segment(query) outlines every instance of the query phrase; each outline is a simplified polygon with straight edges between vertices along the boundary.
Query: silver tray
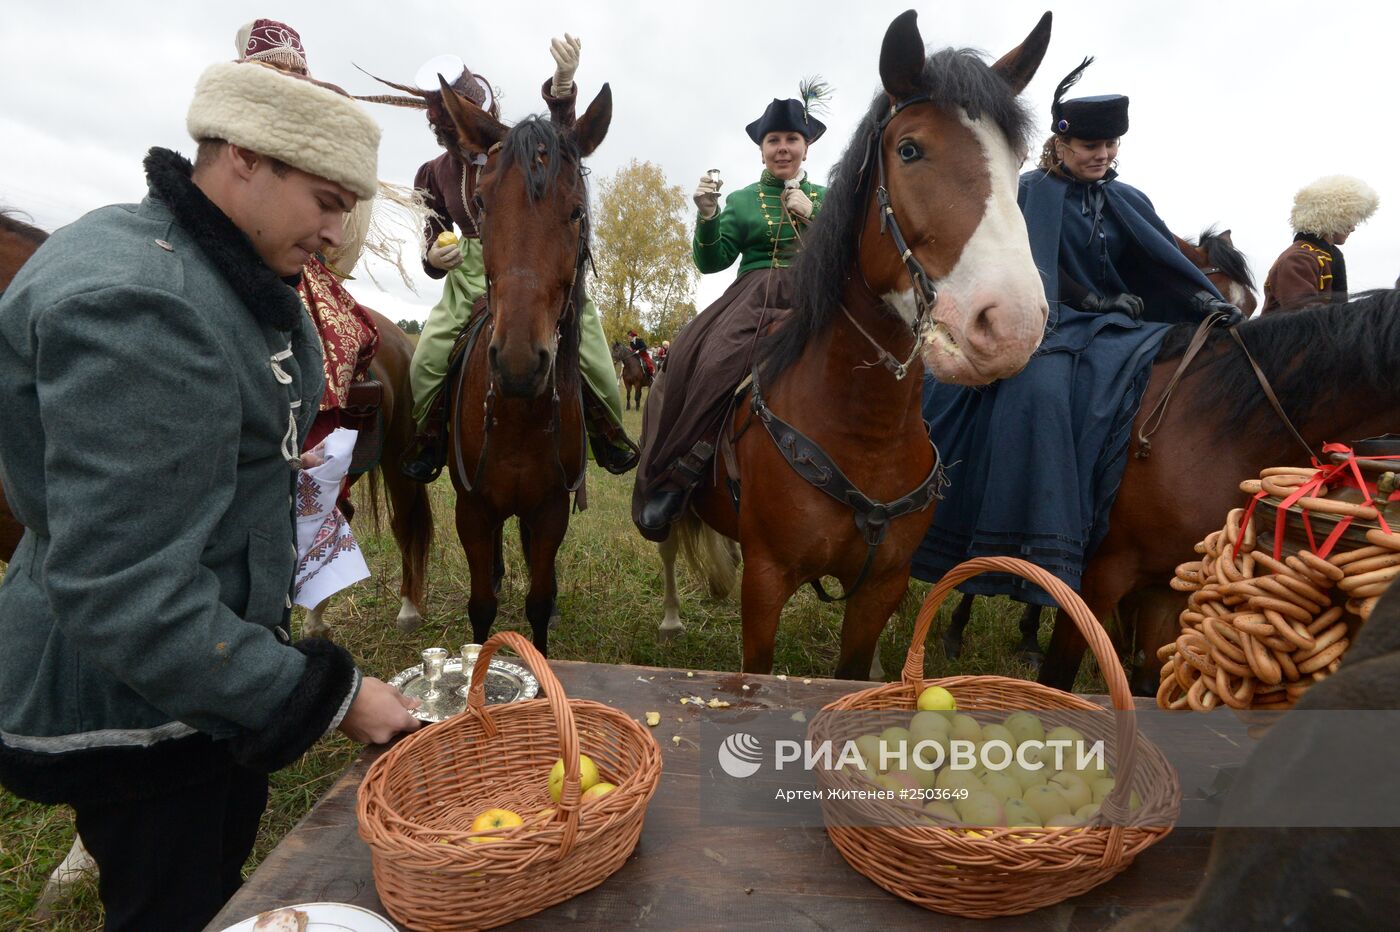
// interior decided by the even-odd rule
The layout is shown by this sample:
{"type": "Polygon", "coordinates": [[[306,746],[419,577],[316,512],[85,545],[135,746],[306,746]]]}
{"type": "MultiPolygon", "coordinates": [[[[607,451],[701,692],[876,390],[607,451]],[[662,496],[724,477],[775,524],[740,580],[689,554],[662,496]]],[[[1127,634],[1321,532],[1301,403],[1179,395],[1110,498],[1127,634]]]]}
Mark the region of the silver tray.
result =
{"type": "MultiPolygon", "coordinates": [[[[485,689],[487,704],[503,704],[535,698],[539,691],[538,679],[527,669],[515,663],[494,657],[490,662],[485,689]]],[[[458,695],[458,690],[466,684],[461,657],[451,657],[445,662],[443,675],[437,686],[441,696],[433,702],[425,702],[411,714],[424,722],[438,722],[462,712],[466,707],[466,697],[458,695]]],[[[423,665],[420,664],[401,671],[388,682],[410,698],[422,699],[429,688],[423,676],[423,665]]]]}

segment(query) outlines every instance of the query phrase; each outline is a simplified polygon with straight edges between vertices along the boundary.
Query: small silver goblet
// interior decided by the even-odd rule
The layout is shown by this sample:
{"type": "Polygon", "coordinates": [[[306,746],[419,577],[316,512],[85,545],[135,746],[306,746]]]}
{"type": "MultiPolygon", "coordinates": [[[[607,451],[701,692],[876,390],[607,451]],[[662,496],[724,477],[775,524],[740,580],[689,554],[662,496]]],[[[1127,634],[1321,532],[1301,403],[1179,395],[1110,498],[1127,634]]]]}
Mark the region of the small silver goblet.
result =
{"type": "Polygon", "coordinates": [[[469,643],[462,646],[461,651],[461,671],[466,683],[457,690],[457,694],[463,698],[467,697],[472,685],[472,674],[483,646],[475,643],[469,643]]]}
{"type": "Polygon", "coordinates": [[[442,693],[437,686],[442,677],[448,654],[447,649],[434,647],[425,649],[421,652],[423,663],[423,675],[429,685],[423,696],[425,703],[432,703],[441,698],[442,693]]]}

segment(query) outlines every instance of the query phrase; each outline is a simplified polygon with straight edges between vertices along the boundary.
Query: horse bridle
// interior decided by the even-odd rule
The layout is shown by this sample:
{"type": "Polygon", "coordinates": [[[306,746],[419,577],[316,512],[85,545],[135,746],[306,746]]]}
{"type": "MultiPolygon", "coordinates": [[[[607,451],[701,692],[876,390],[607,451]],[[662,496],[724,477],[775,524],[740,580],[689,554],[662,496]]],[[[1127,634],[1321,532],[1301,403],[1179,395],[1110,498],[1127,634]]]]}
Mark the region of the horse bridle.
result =
{"type": "MultiPolygon", "coordinates": [[[[579,397],[581,461],[579,472],[572,479],[563,467],[560,445],[562,426],[557,378],[558,343],[566,320],[578,310],[577,297],[580,290],[585,265],[593,262],[589,242],[589,214],[585,197],[577,219],[579,227],[573,276],[566,291],[555,325],[556,350],[551,358],[549,376],[552,410],[549,432],[553,435],[555,458],[567,492],[575,495],[576,510],[586,510],[586,500],[581,492],[587,471],[587,430],[584,422],[583,401],[579,397]]],[[[466,476],[461,461],[457,459],[458,479],[469,492],[481,484],[489,446],[490,430],[495,421],[496,381],[488,365],[488,388],[485,401],[482,446],[472,480],[466,476]]],[[[471,219],[484,243],[486,224],[486,210],[478,193],[476,201],[477,214],[471,219]]],[[[470,347],[460,367],[454,407],[459,403],[470,353],[470,347]]],[[[486,275],[485,316],[492,316],[491,277],[486,275]]],[[[488,157],[502,147],[499,141],[488,150],[488,157]]],[[[581,163],[578,168],[580,183],[586,172],[581,163]]],[[[471,205],[464,205],[469,213],[471,205]]]]}
{"type": "MultiPolygon", "coordinates": [[[[908,244],[899,226],[887,187],[882,149],[883,135],[892,119],[909,106],[932,101],[927,93],[902,99],[894,103],[876,124],[867,144],[858,175],[862,177],[873,157],[875,164],[875,196],[879,213],[881,236],[888,232],[911,281],[917,310],[914,320],[910,326],[913,343],[911,350],[902,361],[887,350],[861,326],[843,303],[842,309],[848,319],[862,336],[878,353],[878,361],[893,373],[897,381],[905,378],[914,359],[920,350],[927,324],[927,316],[938,299],[937,289],[908,244]]],[[[868,291],[875,293],[862,273],[862,282],[868,291]]]]}

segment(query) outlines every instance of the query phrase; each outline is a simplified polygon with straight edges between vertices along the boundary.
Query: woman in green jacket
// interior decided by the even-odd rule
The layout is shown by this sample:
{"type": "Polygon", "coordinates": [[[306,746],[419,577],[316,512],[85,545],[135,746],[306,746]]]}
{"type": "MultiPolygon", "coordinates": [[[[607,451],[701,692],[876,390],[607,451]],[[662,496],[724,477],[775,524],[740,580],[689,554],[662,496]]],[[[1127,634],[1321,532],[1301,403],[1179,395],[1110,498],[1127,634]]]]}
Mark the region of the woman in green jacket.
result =
{"type": "Polygon", "coordinates": [[[749,137],[760,147],[764,169],[758,181],[729,195],[722,211],[718,205],[720,182],[714,169],[701,178],[693,197],[699,211],[693,241],[696,266],[705,274],[723,271],[739,260],[738,278],[720,298],[681,330],[669,351],[665,372],[655,385],[644,412],[642,456],[634,489],[633,519],[645,537],[664,540],[672,522],[681,514],[691,491],[705,473],[733,392],[754,364],[756,341],[789,310],[787,269],[805,230],[819,212],[825,189],[809,181],[803,168],[809,146],[825,132],[825,126],[809,112],[816,96],[805,86],[802,99],[773,100],[760,118],[746,126],[749,137]]]}

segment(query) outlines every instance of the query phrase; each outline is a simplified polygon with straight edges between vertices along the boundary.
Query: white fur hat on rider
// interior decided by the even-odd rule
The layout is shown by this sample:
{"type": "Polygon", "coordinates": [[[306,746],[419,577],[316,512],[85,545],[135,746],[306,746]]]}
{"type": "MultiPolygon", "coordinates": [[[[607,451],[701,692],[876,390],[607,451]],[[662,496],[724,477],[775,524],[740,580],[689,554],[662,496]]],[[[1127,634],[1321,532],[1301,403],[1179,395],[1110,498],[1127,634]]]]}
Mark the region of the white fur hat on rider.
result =
{"type": "Polygon", "coordinates": [[[1379,203],[1379,196],[1368,184],[1354,177],[1342,175],[1333,175],[1321,178],[1299,190],[1295,196],[1290,218],[1291,225],[1295,233],[1309,233],[1325,237],[1351,232],[1374,213],[1379,203]]]}

